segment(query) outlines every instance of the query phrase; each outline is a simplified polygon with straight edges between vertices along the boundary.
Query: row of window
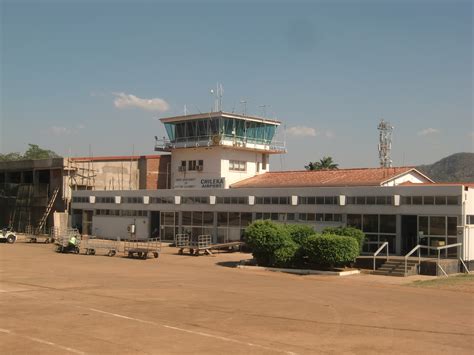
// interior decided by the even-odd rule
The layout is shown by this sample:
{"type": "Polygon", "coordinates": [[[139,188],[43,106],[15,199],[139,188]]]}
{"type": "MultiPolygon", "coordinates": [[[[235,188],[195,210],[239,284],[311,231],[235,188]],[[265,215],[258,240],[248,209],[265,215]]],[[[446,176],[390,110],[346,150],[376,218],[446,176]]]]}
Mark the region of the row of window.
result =
{"type": "Polygon", "coordinates": [[[202,171],[203,169],[203,160],[191,160],[187,161],[183,160],[182,162],[181,160],[181,165],[179,169],[181,171],[187,171],[185,170],[192,171],[202,171]]]}
{"type": "Polygon", "coordinates": [[[87,196],[75,196],[72,198],[72,202],[77,203],[89,203],[90,201],[89,202],[89,197],[87,196]]]}
{"type": "Polygon", "coordinates": [[[150,199],[150,203],[155,204],[174,204],[174,197],[172,196],[170,197],[151,197],[150,199]]]}
{"type": "Polygon", "coordinates": [[[422,231],[424,235],[443,236],[447,235],[450,236],[457,236],[457,217],[435,216],[418,216],[418,231],[422,231]]]}
{"type": "Polygon", "coordinates": [[[289,196],[285,196],[283,197],[256,197],[255,200],[255,204],[263,204],[267,205],[272,204],[290,204],[290,200],[291,200],[289,196]]]}
{"type": "MultiPolygon", "coordinates": [[[[460,196],[401,196],[401,204],[406,205],[460,205],[460,196]]],[[[393,196],[346,196],[346,205],[393,205],[393,196]]],[[[339,204],[339,196],[298,196],[298,203],[302,205],[308,204],[321,205],[335,205],[339,204]]],[[[287,205],[291,204],[291,196],[267,197],[256,196],[255,199],[255,204],[263,204],[267,205],[274,204],[287,205]]],[[[248,197],[216,197],[216,204],[248,204],[248,197]]],[[[209,204],[209,197],[182,197],[182,203],[194,203],[209,204]]],[[[149,202],[159,204],[174,204],[174,196],[170,197],[151,197],[149,202]]],[[[122,203],[143,203],[143,197],[122,197],[122,203]]],[[[115,197],[105,196],[98,196],[95,203],[115,203],[115,197]]],[[[89,203],[89,197],[74,196],[72,200],[75,203],[89,203]]]]}
{"type": "Polygon", "coordinates": [[[393,197],[391,196],[347,196],[346,199],[346,204],[351,205],[349,204],[362,205],[392,205],[393,203],[393,197]]]}
{"type": "Polygon", "coordinates": [[[460,205],[460,196],[401,196],[401,203],[405,205],[460,205]]]}
{"type": "Polygon", "coordinates": [[[216,199],[216,203],[219,204],[248,204],[248,197],[217,197],[216,199]]]}
{"type": "Polygon", "coordinates": [[[196,196],[198,197],[182,197],[181,199],[181,203],[186,204],[208,204],[209,202],[209,197],[201,196],[203,197],[196,196]]]}
{"type": "Polygon", "coordinates": [[[229,160],[229,170],[232,171],[246,171],[246,163],[245,161],[235,160],[229,160]]]}
{"type": "Polygon", "coordinates": [[[99,209],[95,210],[95,215],[98,216],[115,216],[134,217],[147,217],[148,215],[148,211],[140,210],[123,210],[103,209],[99,209]]]}
{"type": "Polygon", "coordinates": [[[339,203],[339,199],[338,196],[299,196],[298,199],[299,204],[319,204],[324,205],[322,204],[330,205],[334,205],[339,203]]]}

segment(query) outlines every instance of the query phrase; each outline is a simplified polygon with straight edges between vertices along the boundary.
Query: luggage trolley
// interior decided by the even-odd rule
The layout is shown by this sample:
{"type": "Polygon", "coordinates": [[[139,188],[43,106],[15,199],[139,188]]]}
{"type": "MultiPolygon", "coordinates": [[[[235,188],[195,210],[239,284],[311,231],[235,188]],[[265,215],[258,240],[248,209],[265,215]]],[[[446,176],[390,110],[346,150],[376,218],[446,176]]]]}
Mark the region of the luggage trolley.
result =
{"type": "MultiPolygon", "coordinates": [[[[46,234],[44,233],[40,233],[40,231],[30,225],[27,225],[25,229],[25,237],[28,243],[37,243],[40,238],[44,240],[42,241],[46,244],[53,242],[54,242],[54,236],[51,235],[51,233],[46,234]]],[[[53,228],[55,227],[50,227],[53,228]]]]}
{"type": "Polygon", "coordinates": [[[81,236],[79,233],[77,229],[67,229],[67,230],[63,232],[58,236],[56,236],[54,241],[55,247],[56,252],[61,252],[59,253],[68,252],[69,245],[69,241],[73,234],[74,235],[76,236],[77,242],[76,247],[71,251],[77,254],[80,252],[81,236]]]}
{"type": "Polygon", "coordinates": [[[136,240],[124,241],[124,255],[130,258],[137,258],[146,260],[149,254],[153,254],[154,258],[158,258],[161,251],[161,238],[152,238],[154,239],[142,240],[140,241],[136,240]]]}
{"type": "Polygon", "coordinates": [[[211,235],[198,235],[197,237],[190,240],[187,234],[176,234],[176,240],[175,244],[179,249],[178,254],[184,254],[184,250],[187,249],[189,250],[189,254],[197,256],[200,255],[201,250],[210,255],[212,255],[211,249],[212,245],[212,239],[211,235]]]}
{"type": "Polygon", "coordinates": [[[119,245],[119,241],[111,239],[100,239],[92,237],[87,238],[89,239],[84,239],[82,245],[85,250],[85,255],[96,255],[96,252],[100,251],[109,257],[113,257],[117,253],[119,245]]]}

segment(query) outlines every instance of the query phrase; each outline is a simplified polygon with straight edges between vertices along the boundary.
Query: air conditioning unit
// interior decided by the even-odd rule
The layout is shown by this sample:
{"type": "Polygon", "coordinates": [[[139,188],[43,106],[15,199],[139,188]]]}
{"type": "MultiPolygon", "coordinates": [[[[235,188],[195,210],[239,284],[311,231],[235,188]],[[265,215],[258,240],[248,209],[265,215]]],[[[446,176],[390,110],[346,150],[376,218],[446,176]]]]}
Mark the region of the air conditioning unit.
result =
{"type": "Polygon", "coordinates": [[[183,172],[187,171],[186,170],[186,166],[179,166],[178,169],[178,171],[183,172]]]}
{"type": "Polygon", "coordinates": [[[196,168],[197,171],[203,171],[203,166],[201,165],[197,165],[196,168]]]}

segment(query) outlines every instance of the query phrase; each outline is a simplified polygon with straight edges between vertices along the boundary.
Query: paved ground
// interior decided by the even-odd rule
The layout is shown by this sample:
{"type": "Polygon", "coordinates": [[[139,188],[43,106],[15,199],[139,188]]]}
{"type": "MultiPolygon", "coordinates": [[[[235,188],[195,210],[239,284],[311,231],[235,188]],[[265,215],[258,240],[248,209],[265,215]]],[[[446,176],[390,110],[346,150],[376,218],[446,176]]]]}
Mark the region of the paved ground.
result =
{"type": "Polygon", "coordinates": [[[168,247],[160,259],[138,260],[116,257],[55,254],[50,245],[17,243],[13,245],[0,244],[0,353],[77,353],[212,354],[276,354],[345,353],[356,354],[379,353],[472,353],[474,349],[474,294],[470,292],[407,286],[405,279],[361,275],[344,277],[326,276],[300,276],[276,273],[247,271],[218,265],[248,257],[248,254],[221,254],[215,257],[195,257],[174,255],[175,250],[168,247]]]}

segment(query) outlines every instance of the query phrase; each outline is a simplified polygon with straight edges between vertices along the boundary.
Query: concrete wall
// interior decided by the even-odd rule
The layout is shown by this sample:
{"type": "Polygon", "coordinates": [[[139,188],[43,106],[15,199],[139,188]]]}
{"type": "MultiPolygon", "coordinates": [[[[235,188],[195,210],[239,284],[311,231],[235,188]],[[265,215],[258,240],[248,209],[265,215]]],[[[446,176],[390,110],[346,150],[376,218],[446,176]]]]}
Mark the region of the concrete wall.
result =
{"type": "Polygon", "coordinates": [[[189,188],[202,189],[201,179],[217,179],[225,176],[225,186],[222,188],[227,188],[234,183],[254,176],[269,171],[269,163],[267,160],[267,170],[261,169],[262,157],[262,153],[244,150],[237,150],[233,148],[210,146],[212,147],[206,147],[179,149],[173,151],[171,162],[171,170],[172,188],[189,188]],[[188,161],[190,160],[203,160],[204,167],[203,171],[190,171],[180,172],[181,161],[188,161]],[[246,161],[246,171],[229,171],[229,160],[246,161]],[[257,171],[257,166],[260,162],[260,171],[257,171]]]}

